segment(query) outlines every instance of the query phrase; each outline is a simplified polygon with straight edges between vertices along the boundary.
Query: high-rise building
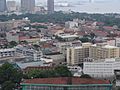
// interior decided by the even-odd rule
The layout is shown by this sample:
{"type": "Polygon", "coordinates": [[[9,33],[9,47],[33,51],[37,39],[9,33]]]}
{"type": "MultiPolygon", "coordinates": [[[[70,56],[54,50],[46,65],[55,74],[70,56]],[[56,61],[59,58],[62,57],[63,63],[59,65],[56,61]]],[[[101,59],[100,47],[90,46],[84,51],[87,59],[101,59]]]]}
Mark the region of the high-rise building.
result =
{"type": "Polygon", "coordinates": [[[89,49],[92,44],[90,43],[86,43],[82,44],[82,46],[74,47],[68,47],[67,50],[67,64],[72,65],[76,65],[80,64],[84,62],[84,59],[89,57],[89,49]]]}
{"type": "Polygon", "coordinates": [[[8,11],[12,12],[10,11],[16,11],[17,9],[16,5],[16,1],[7,1],[7,7],[8,11]]]}
{"type": "Polygon", "coordinates": [[[92,59],[96,60],[109,58],[116,58],[120,56],[119,53],[120,50],[119,47],[107,45],[102,43],[100,44],[96,44],[91,46],[90,49],[90,58],[94,58],[92,59]]]}
{"type": "Polygon", "coordinates": [[[0,12],[5,12],[7,10],[6,1],[7,0],[0,0],[0,12]]]}
{"type": "Polygon", "coordinates": [[[35,5],[35,0],[21,0],[21,11],[24,13],[34,13],[35,5]]]}
{"type": "Polygon", "coordinates": [[[47,6],[48,12],[49,14],[54,13],[54,0],[47,0],[47,6]]]}

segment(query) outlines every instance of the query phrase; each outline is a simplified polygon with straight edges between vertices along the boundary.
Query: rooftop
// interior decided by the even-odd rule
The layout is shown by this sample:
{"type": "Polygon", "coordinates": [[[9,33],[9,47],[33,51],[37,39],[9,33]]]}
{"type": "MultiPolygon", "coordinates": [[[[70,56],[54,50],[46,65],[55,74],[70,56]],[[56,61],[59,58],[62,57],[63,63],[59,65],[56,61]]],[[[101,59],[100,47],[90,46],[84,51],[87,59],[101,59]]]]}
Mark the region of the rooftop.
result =
{"type": "Polygon", "coordinates": [[[77,35],[71,34],[59,34],[58,36],[62,38],[68,38],[75,37],[79,37],[77,35]]]}
{"type": "Polygon", "coordinates": [[[25,81],[21,83],[23,84],[66,84],[70,83],[71,80],[73,82],[71,83],[75,85],[80,84],[109,84],[111,83],[107,80],[91,79],[86,78],[88,79],[84,78],[74,77],[71,78],[67,77],[59,77],[57,78],[46,78],[32,79],[25,80],[25,81]]]}

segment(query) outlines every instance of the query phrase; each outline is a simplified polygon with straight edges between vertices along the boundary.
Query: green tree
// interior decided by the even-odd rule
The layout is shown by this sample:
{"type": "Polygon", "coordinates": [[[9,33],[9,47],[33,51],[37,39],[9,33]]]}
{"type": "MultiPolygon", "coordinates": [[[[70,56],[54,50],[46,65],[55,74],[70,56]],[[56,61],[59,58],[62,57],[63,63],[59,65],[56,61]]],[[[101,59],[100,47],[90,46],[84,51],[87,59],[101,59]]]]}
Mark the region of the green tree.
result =
{"type": "MultiPolygon", "coordinates": [[[[12,86],[9,86],[10,87],[14,86],[14,85],[18,85],[21,82],[21,79],[22,79],[22,73],[21,70],[20,70],[16,68],[12,64],[6,63],[4,64],[0,67],[0,84],[3,85],[2,87],[3,87],[8,84],[8,83],[13,82],[11,83],[12,84],[12,86]],[[15,84],[13,85],[13,84],[15,84]],[[13,83],[13,84],[12,83],[13,83]]],[[[15,87],[12,87],[15,88],[15,87]]],[[[6,90],[6,89],[5,89],[6,90]]],[[[11,90],[11,89],[10,90],[11,90]]]]}
{"type": "Polygon", "coordinates": [[[90,42],[90,39],[87,37],[82,37],[84,38],[80,38],[80,41],[83,43],[90,42]]]}
{"type": "Polygon", "coordinates": [[[20,44],[28,44],[28,43],[25,39],[24,41],[20,41],[20,44]]]}
{"type": "Polygon", "coordinates": [[[68,77],[72,76],[71,72],[68,70],[67,66],[59,66],[55,68],[55,71],[58,76],[63,77],[68,77]]]}
{"type": "Polygon", "coordinates": [[[2,84],[2,88],[1,86],[2,90],[14,90],[15,88],[15,83],[14,83],[10,81],[6,81],[2,84]]]}
{"type": "Polygon", "coordinates": [[[120,90],[120,88],[116,89],[119,90],[120,90]]]}
{"type": "Polygon", "coordinates": [[[25,74],[24,77],[25,78],[29,79],[32,78],[43,78],[56,77],[70,77],[73,75],[71,73],[66,66],[59,66],[57,67],[53,70],[32,70],[25,74]]]}
{"type": "Polygon", "coordinates": [[[9,42],[9,47],[13,48],[13,47],[17,46],[17,42],[13,41],[9,42]]]}
{"type": "Polygon", "coordinates": [[[83,74],[83,76],[82,74],[80,78],[93,78],[91,76],[87,74],[83,74]]]}

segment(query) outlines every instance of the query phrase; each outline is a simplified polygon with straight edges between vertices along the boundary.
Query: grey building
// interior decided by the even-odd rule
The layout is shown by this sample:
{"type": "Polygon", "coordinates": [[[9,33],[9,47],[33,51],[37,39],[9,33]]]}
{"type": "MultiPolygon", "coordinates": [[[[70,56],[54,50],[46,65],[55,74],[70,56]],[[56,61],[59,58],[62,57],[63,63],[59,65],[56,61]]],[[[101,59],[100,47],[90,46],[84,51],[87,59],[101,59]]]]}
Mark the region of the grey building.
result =
{"type": "Polygon", "coordinates": [[[54,13],[54,0],[47,0],[47,4],[48,14],[54,13]]]}
{"type": "Polygon", "coordinates": [[[7,10],[6,1],[7,0],[0,0],[0,12],[5,12],[7,10]]]}
{"type": "Polygon", "coordinates": [[[21,11],[24,13],[34,13],[35,5],[35,0],[21,0],[21,11]]]}

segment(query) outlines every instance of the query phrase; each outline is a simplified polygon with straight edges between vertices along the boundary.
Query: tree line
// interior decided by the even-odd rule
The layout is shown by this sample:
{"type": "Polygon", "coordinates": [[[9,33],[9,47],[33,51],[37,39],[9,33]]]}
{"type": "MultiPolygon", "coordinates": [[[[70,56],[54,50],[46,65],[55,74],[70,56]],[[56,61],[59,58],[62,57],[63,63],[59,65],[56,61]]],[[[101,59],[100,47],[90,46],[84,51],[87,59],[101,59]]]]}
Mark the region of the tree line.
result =
{"type": "Polygon", "coordinates": [[[56,23],[63,24],[67,21],[72,21],[72,20],[77,18],[80,19],[84,19],[94,21],[103,22],[105,25],[110,26],[117,25],[120,29],[120,25],[119,21],[120,23],[120,19],[119,17],[117,18],[115,17],[120,16],[119,14],[112,14],[114,13],[108,14],[92,14],[84,13],[74,12],[67,14],[68,13],[64,13],[61,11],[57,12],[56,12],[52,14],[43,14],[45,15],[41,14],[28,14],[30,13],[19,15],[14,14],[10,15],[0,15],[0,21],[6,21],[14,19],[18,20],[16,19],[21,19],[27,17],[32,21],[30,22],[41,22],[48,23],[48,22],[52,23],[56,23]]]}

